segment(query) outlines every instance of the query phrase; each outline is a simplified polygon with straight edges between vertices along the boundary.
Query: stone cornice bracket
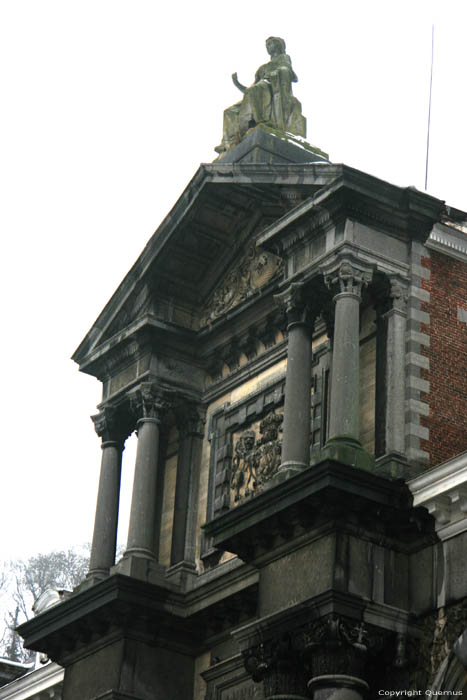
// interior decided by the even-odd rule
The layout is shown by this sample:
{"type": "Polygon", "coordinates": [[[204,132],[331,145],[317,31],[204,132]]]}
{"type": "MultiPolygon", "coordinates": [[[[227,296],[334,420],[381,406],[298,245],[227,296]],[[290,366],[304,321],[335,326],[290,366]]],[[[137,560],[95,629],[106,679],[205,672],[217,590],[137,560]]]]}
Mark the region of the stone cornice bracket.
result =
{"type": "Polygon", "coordinates": [[[163,392],[154,384],[150,382],[145,382],[140,385],[140,387],[130,399],[130,408],[139,420],[153,419],[160,423],[161,420],[161,413],[169,408],[170,404],[163,392]]]}
{"type": "Polygon", "coordinates": [[[367,286],[371,280],[373,275],[373,267],[351,258],[343,257],[339,257],[320,267],[326,285],[336,296],[340,294],[351,294],[357,296],[360,300],[362,288],[367,286]]]}
{"type": "Polygon", "coordinates": [[[287,316],[287,331],[297,324],[310,326],[312,321],[312,315],[309,297],[306,292],[304,284],[299,282],[292,282],[288,288],[274,296],[274,300],[276,304],[284,309],[287,316]]]}
{"type": "Polygon", "coordinates": [[[104,408],[97,414],[91,416],[96,433],[101,439],[103,444],[105,443],[114,442],[123,445],[127,435],[122,427],[118,417],[117,409],[111,405],[104,408]]]}

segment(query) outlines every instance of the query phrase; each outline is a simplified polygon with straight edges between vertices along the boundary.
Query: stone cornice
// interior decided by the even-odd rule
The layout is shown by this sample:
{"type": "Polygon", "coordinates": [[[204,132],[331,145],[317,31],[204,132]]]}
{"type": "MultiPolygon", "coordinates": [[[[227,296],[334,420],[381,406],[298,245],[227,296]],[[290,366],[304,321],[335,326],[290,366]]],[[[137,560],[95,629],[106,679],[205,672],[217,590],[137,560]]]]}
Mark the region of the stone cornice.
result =
{"type": "Polygon", "coordinates": [[[333,522],[341,522],[341,512],[348,518],[350,508],[358,521],[360,517],[369,518],[372,511],[383,529],[377,533],[368,534],[369,539],[374,536],[380,541],[387,539],[395,549],[410,551],[426,545],[433,537],[433,526],[431,520],[422,509],[415,512],[411,505],[411,495],[406,486],[358,469],[347,467],[335,461],[329,460],[305,470],[205,524],[203,528],[207,537],[211,538],[214,547],[238,554],[244,561],[265,563],[265,557],[274,558],[276,549],[281,547],[284,541],[300,538],[303,533],[303,523],[307,522],[305,529],[311,538],[314,530],[331,526],[333,522]]]}
{"type": "Polygon", "coordinates": [[[444,202],[411,187],[401,188],[346,166],[342,166],[342,175],[331,183],[268,227],[258,239],[257,244],[276,253],[284,251],[292,246],[301,238],[305,238],[313,230],[327,225],[328,221],[340,216],[352,216],[361,217],[405,240],[414,238],[424,241],[428,236],[434,223],[439,220],[444,202]]]}
{"type": "Polygon", "coordinates": [[[451,225],[447,223],[439,223],[435,225],[428,239],[426,244],[428,248],[438,251],[444,254],[467,263],[467,225],[460,227],[453,224],[451,225]]]}
{"type": "Polygon", "coordinates": [[[150,638],[153,643],[159,642],[185,653],[191,653],[204,641],[217,633],[211,623],[216,620],[225,620],[225,624],[235,624],[236,616],[240,617],[246,613],[253,615],[256,606],[258,573],[251,567],[240,564],[234,567],[220,568],[215,577],[207,575],[196,587],[186,593],[162,577],[159,584],[151,584],[117,573],[93,585],[78,591],[62,603],[23,623],[18,630],[24,638],[26,647],[47,653],[53,660],[65,665],[117,639],[124,631],[150,638]]]}
{"type": "Polygon", "coordinates": [[[46,696],[52,698],[57,696],[51,694],[52,689],[58,690],[58,686],[63,682],[64,672],[63,668],[54,663],[50,663],[42,667],[35,669],[3,688],[0,688],[0,700],[28,700],[46,696]]]}
{"type": "Polygon", "coordinates": [[[446,493],[453,488],[467,484],[467,450],[441,464],[424,472],[408,482],[408,485],[414,497],[414,503],[423,505],[428,500],[434,496],[446,493]]]}
{"type": "Polygon", "coordinates": [[[414,496],[414,505],[423,506],[433,515],[437,523],[438,533],[442,540],[451,537],[467,529],[467,452],[463,452],[455,457],[421,474],[407,483],[414,496]]]}

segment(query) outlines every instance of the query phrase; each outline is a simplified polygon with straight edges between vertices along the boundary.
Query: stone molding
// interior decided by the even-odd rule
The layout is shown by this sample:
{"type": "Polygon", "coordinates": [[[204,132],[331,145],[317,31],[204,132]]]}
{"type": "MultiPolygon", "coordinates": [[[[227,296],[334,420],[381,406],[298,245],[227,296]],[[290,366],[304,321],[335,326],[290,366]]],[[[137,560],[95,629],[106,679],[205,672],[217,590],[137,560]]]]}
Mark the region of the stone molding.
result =
{"type": "Polygon", "coordinates": [[[467,452],[463,452],[455,457],[431,469],[409,481],[408,485],[413,494],[415,506],[424,506],[435,519],[439,537],[444,540],[449,538],[467,529],[467,452]]]}
{"type": "Polygon", "coordinates": [[[467,221],[460,224],[456,224],[446,221],[447,222],[435,224],[426,244],[427,247],[448,256],[462,261],[467,263],[467,221]]]}
{"type": "Polygon", "coordinates": [[[64,669],[55,663],[49,663],[41,667],[37,668],[0,689],[0,700],[40,700],[40,698],[46,697],[55,700],[60,700],[62,696],[62,687],[64,676],[64,669]]]}

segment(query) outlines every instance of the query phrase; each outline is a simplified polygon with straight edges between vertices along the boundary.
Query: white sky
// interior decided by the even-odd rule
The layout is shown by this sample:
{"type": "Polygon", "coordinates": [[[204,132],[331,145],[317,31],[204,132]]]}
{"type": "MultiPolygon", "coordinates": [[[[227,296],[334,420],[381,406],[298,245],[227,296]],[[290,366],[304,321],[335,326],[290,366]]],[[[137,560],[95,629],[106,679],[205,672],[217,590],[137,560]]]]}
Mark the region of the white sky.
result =
{"type": "MultiPolygon", "coordinates": [[[[465,43],[467,3],[457,2],[296,0],[290,3],[262,0],[157,2],[153,0],[0,0],[0,214],[3,317],[1,351],[2,389],[2,451],[0,503],[0,559],[19,558],[91,540],[101,449],[89,418],[100,398],[100,386],[96,379],[79,374],[70,356],[201,162],[211,162],[221,138],[223,109],[240,98],[229,77],[236,70],[242,83],[252,83],[256,68],[268,59],[263,43],[269,35],[283,36],[300,82],[294,88],[308,120],[308,140],[329,153],[331,158],[396,183],[423,189],[432,22],[436,23],[429,191],[460,209],[467,209],[464,172],[467,161],[467,61],[465,43]]],[[[134,448],[130,444],[125,452],[121,539],[124,543],[134,448]]]]}

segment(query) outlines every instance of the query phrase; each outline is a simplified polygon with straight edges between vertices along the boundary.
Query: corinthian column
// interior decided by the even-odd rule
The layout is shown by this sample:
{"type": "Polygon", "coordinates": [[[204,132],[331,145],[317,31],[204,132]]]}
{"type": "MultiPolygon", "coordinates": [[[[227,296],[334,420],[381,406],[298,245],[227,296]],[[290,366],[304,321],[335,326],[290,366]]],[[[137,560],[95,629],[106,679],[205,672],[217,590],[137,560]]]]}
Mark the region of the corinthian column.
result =
{"type": "Polygon", "coordinates": [[[326,284],[338,293],[334,296],[335,312],[334,339],[331,378],[330,419],[329,438],[343,437],[359,443],[359,318],[362,286],[367,284],[371,277],[367,272],[344,260],[325,277],[326,284]]]}
{"type": "Polygon", "coordinates": [[[132,403],[134,409],[140,417],[137,423],[138,441],[127,545],[125,557],[132,555],[155,560],[154,549],[155,525],[156,511],[156,490],[158,462],[160,413],[163,405],[160,395],[152,384],[144,383],[136,394],[132,403]]]}
{"type": "Polygon", "coordinates": [[[335,314],[331,376],[330,410],[329,427],[329,440],[324,449],[325,456],[357,466],[368,467],[366,455],[362,449],[359,437],[360,378],[359,373],[360,348],[359,344],[360,326],[360,307],[362,287],[367,285],[372,276],[372,268],[352,258],[337,258],[323,268],[326,284],[334,293],[335,314]]]}
{"type": "Polygon", "coordinates": [[[107,575],[115,562],[121,472],[121,464],[124,438],[117,422],[114,408],[106,408],[98,414],[91,417],[97,433],[102,440],[102,458],[92,544],[91,548],[89,576],[98,578],[107,575]]]}
{"type": "Polygon", "coordinates": [[[282,457],[282,462],[278,472],[279,481],[285,475],[303,470],[310,465],[310,423],[311,399],[312,325],[309,306],[305,297],[303,285],[299,283],[292,283],[288,289],[275,297],[276,301],[285,307],[288,324],[288,347],[284,410],[282,457]]]}

